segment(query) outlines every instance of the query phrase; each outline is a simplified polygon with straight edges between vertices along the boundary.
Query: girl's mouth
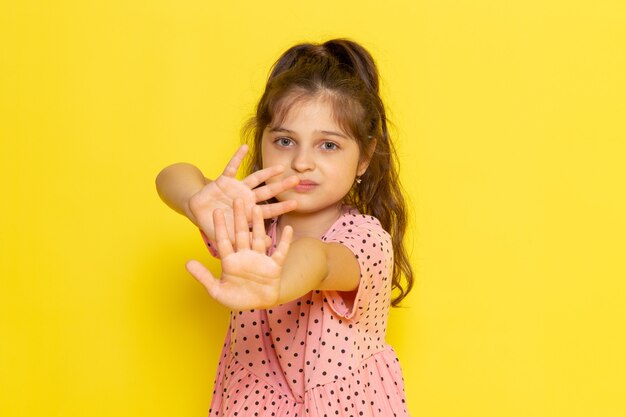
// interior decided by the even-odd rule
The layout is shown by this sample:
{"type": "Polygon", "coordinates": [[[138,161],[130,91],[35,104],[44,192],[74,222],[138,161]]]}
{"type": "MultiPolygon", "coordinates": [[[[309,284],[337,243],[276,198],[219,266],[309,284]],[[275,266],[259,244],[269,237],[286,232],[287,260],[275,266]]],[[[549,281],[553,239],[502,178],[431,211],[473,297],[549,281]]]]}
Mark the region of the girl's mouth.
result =
{"type": "Polygon", "coordinates": [[[295,191],[300,192],[306,192],[311,190],[315,188],[318,184],[312,181],[308,180],[301,180],[298,185],[294,187],[295,191]]]}

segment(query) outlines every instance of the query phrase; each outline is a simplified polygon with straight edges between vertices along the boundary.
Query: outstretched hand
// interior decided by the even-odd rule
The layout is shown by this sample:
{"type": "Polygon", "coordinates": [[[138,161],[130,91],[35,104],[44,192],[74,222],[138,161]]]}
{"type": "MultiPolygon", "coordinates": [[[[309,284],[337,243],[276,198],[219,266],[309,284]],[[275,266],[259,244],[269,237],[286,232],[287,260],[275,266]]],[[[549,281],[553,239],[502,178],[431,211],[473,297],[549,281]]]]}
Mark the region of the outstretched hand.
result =
{"type": "Polygon", "coordinates": [[[219,209],[214,210],[213,221],[215,228],[217,249],[222,263],[221,279],[216,279],[210,271],[196,260],[187,261],[186,269],[203,285],[215,300],[233,310],[241,310],[272,307],[277,303],[280,293],[280,279],[282,267],[291,243],[292,230],[289,225],[283,229],[280,241],[271,256],[267,255],[268,246],[265,231],[262,208],[258,206],[252,206],[252,233],[250,233],[243,201],[236,198],[233,203],[235,247],[228,235],[224,213],[219,209]]]}
{"type": "MultiPolygon", "coordinates": [[[[252,209],[258,203],[266,201],[297,185],[299,180],[296,176],[291,176],[279,181],[258,187],[259,185],[283,172],[284,168],[280,166],[269,167],[255,172],[240,181],[235,177],[240,165],[248,150],[247,145],[242,145],[228,163],[222,174],[215,180],[207,184],[189,200],[189,208],[199,226],[210,240],[216,240],[216,236],[214,220],[214,212],[219,209],[224,214],[227,235],[231,242],[235,242],[233,215],[233,201],[237,198],[242,200],[246,220],[250,222],[252,215],[252,209]]],[[[262,218],[267,219],[275,217],[295,209],[297,204],[293,199],[269,204],[260,204],[262,218]]]]}

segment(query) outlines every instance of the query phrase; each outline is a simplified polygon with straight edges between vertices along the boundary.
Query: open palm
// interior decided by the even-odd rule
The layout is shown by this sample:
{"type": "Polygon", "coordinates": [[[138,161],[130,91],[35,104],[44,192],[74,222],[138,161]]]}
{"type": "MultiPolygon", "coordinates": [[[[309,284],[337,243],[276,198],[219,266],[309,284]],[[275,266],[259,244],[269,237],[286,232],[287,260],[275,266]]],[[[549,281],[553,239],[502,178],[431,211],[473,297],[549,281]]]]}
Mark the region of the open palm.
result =
{"type": "Polygon", "coordinates": [[[262,209],[258,206],[252,207],[252,233],[249,232],[248,222],[244,210],[244,203],[240,198],[233,201],[235,247],[228,236],[224,214],[220,209],[214,211],[213,222],[215,226],[217,248],[222,264],[222,271],[220,279],[216,279],[211,272],[198,261],[192,260],[187,263],[187,268],[190,273],[203,284],[211,296],[217,301],[233,310],[242,310],[258,308],[268,308],[276,304],[280,294],[280,278],[283,264],[289,248],[292,234],[292,229],[287,225],[283,231],[280,242],[271,256],[266,254],[268,246],[264,227],[262,209]]]}
{"type": "MultiPolygon", "coordinates": [[[[268,180],[282,173],[284,167],[278,166],[266,168],[253,173],[242,180],[236,178],[237,171],[248,149],[246,145],[242,145],[229,162],[221,175],[213,181],[207,184],[197,193],[190,198],[189,207],[199,226],[211,241],[216,239],[214,220],[214,212],[219,209],[224,213],[226,229],[230,241],[234,243],[234,219],[232,207],[235,199],[242,199],[246,221],[251,222],[252,209],[258,203],[266,201],[286,190],[298,184],[298,177],[292,176],[270,184],[259,186],[268,180]]],[[[296,202],[291,200],[267,204],[260,204],[262,217],[266,219],[276,217],[296,208],[296,202]]]]}

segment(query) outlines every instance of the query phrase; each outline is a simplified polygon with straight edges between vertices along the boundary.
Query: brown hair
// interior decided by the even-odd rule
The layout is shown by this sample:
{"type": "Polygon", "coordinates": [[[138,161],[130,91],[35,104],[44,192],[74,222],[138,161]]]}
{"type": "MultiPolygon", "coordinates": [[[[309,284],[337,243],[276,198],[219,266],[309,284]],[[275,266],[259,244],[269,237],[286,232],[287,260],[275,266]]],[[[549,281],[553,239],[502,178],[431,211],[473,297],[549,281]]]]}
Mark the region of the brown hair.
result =
{"type": "Polygon", "coordinates": [[[302,43],[291,47],[274,64],[268,79],[265,91],[258,104],[256,114],[249,122],[246,129],[253,138],[247,168],[250,173],[262,168],[261,142],[266,126],[282,121],[291,106],[300,100],[322,95],[330,99],[337,122],[358,143],[361,159],[371,155],[369,166],[361,178],[362,182],[351,190],[344,199],[345,203],[355,207],[362,213],[374,216],[391,235],[394,254],[392,286],[400,292],[392,301],[392,306],[397,306],[413,287],[413,274],[403,240],[408,220],[406,206],[398,176],[395,150],[389,136],[384,105],[380,97],[378,72],[372,56],[360,45],[347,39],[334,39],[321,44],[302,43]]]}

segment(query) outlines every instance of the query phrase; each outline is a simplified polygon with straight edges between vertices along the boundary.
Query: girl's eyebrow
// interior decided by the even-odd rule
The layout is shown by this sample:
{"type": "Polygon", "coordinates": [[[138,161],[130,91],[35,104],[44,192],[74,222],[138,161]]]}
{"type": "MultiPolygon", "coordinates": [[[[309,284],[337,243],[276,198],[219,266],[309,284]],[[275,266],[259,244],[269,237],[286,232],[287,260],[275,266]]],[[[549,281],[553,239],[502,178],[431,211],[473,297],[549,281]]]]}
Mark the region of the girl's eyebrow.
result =
{"type": "MultiPolygon", "coordinates": [[[[332,136],[337,136],[345,139],[349,139],[348,138],[345,134],[339,132],[324,130],[318,130],[313,133],[319,133],[332,136]]],[[[295,134],[295,132],[293,131],[280,126],[276,126],[278,127],[274,127],[269,130],[271,132],[278,132],[291,134],[295,134]]]]}

